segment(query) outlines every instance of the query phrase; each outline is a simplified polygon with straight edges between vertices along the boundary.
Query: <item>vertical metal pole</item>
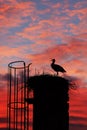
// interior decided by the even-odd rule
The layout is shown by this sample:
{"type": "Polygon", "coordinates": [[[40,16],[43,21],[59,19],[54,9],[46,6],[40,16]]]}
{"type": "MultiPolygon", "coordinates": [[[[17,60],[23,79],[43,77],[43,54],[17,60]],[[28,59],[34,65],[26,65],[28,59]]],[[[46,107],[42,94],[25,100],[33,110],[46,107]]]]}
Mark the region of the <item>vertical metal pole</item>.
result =
{"type": "MultiPolygon", "coordinates": [[[[22,130],[23,127],[23,88],[21,89],[21,130],[22,130]]],[[[23,85],[23,76],[24,75],[22,70],[22,76],[21,77],[22,79],[21,79],[21,83],[23,85]]],[[[23,87],[23,86],[22,86],[23,87]]]]}
{"type": "Polygon", "coordinates": [[[16,117],[15,119],[16,112],[16,108],[15,110],[16,106],[16,69],[14,69],[14,128],[15,130],[16,122],[16,117]]]}
{"type": "Polygon", "coordinates": [[[24,130],[26,130],[26,101],[25,103],[26,95],[26,67],[24,62],[24,130]]]}
{"type": "Polygon", "coordinates": [[[9,114],[9,102],[10,96],[9,98],[10,94],[10,87],[9,89],[10,83],[10,69],[8,67],[8,78],[7,91],[7,126],[8,130],[10,126],[9,123],[10,125],[9,114]]]}
{"type": "MultiPolygon", "coordinates": [[[[8,99],[9,87],[9,83],[7,81],[7,129],[8,127],[8,99]]],[[[9,74],[9,69],[8,71],[8,76],[9,74]]],[[[9,78],[8,79],[9,81],[9,78]]]]}
{"type": "MultiPolygon", "coordinates": [[[[29,88],[28,90],[29,82],[29,66],[28,64],[27,73],[27,86],[28,84],[27,89],[27,100],[29,97],[29,88]]],[[[27,101],[27,130],[29,130],[29,103],[27,101]]]]}
{"type": "Polygon", "coordinates": [[[16,130],[17,130],[18,126],[18,77],[17,75],[17,79],[16,88],[16,130]]]}
{"type": "Polygon", "coordinates": [[[10,130],[11,126],[11,79],[12,81],[11,76],[11,69],[9,69],[10,73],[10,83],[9,96],[9,130],[10,130]]]}

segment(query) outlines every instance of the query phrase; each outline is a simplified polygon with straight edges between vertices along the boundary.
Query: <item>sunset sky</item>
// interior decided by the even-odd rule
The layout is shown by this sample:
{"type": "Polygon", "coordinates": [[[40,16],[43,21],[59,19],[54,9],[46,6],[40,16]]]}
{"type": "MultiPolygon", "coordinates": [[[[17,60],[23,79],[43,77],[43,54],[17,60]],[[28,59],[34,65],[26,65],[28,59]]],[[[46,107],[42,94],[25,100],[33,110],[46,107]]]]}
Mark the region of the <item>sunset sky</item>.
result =
{"type": "MultiPolygon", "coordinates": [[[[38,73],[44,73],[43,72],[54,74],[55,72],[51,69],[50,64],[51,63],[50,59],[55,57],[57,63],[63,66],[67,72],[67,76],[69,76],[76,79],[81,91],[75,93],[78,95],[76,99],[75,98],[72,93],[71,99],[70,116],[70,130],[87,130],[87,111],[86,113],[87,107],[87,89],[86,91],[87,83],[87,0],[0,0],[0,103],[2,104],[0,108],[0,129],[5,128],[4,124],[6,121],[6,113],[3,111],[6,111],[6,87],[7,83],[6,79],[6,75],[8,72],[8,63],[13,62],[11,61],[21,60],[25,61],[27,65],[32,62],[30,74],[38,73]],[[81,115],[79,115],[80,112],[84,113],[81,115]],[[82,109],[78,111],[78,107],[82,109]],[[86,99],[83,104],[83,99],[86,99]],[[76,102],[76,101],[80,104],[78,105],[76,102]],[[84,126],[84,129],[81,127],[84,126]]],[[[2,129],[5,130],[7,129],[2,129]]]]}

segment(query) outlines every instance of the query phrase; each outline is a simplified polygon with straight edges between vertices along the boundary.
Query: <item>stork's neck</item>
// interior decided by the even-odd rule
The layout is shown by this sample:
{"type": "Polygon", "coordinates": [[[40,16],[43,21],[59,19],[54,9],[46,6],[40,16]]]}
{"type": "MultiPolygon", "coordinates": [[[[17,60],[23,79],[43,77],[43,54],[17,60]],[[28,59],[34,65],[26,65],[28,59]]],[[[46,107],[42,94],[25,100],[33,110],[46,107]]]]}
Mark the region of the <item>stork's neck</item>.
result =
{"type": "Polygon", "coordinates": [[[52,61],[52,64],[56,63],[54,62],[56,61],[52,61]]]}

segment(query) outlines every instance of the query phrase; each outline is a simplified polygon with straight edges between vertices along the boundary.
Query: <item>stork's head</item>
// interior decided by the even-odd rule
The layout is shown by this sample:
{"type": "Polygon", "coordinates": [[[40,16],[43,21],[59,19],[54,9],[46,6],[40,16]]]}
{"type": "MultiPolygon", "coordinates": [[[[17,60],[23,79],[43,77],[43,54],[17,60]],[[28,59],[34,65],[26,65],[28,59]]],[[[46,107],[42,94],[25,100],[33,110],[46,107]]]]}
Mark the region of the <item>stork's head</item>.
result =
{"type": "Polygon", "coordinates": [[[52,62],[55,62],[55,59],[51,59],[52,62]]]}

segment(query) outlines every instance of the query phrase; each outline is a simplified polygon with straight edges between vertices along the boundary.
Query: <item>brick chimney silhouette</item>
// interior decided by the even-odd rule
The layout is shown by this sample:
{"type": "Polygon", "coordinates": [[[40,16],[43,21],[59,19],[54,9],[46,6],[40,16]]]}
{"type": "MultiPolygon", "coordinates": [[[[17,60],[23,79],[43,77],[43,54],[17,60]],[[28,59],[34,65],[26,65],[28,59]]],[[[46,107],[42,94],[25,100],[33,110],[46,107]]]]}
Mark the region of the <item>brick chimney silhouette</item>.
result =
{"type": "MultiPolygon", "coordinates": [[[[68,104],[69,98],[68,92],[69,90],[69,81],[64,78],[56,76],[45,75],[41,75],[39,76],[34,76],[30,77],[29,82],[29,86],[33,89],[34,93],[34,97],[33,102],[34,106],[33,115],[33,130],[59,130],[57,129],[65,130],[69,130],[69,102],[68,104]]],[[[28,98],[27,101],[29,102],[28,98]]]]}

